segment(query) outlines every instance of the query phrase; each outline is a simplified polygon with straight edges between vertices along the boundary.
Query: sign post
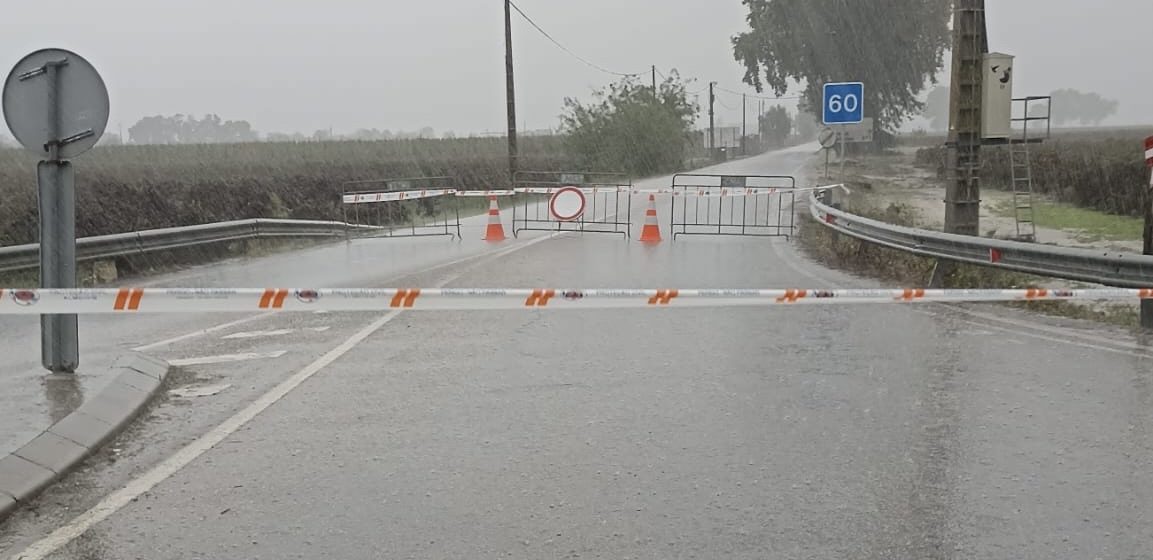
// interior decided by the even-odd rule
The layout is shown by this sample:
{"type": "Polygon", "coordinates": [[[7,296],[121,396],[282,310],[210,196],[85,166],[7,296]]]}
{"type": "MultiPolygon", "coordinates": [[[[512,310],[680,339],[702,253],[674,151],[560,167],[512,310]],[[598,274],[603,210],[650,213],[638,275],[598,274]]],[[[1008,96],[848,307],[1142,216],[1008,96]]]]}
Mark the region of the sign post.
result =
{"type": "Polygon", "coordinates": [[[822,112],[823,124],[831,125],[858,124],[862,122],[864,117],[863,105],[864,85],[860,82],[825,83],[823,90],[823,108],[822,112]]]}
{"type": "MultiPolygon", "coordinates": [[[[1144,210],[1143,255],[1153,255],[1153,136],[1146,138],[1144,143],[1145,153],[1144,151],[1146,165],[1150,170],[1150,181],[1147,191],[1146,205],[1144,210]]],[[[1153,300],[1142,299],[1140,306],[1140,321],[1142,328],[1153,330],[1153,300]]]]}
{"type": "MultiPolygon", "coordinates": [[[[853,125],[862,123],[864,119],[864,84],[860,82],[825,83],[823,89],[822,116],[823,125],[853,125]]],[[[846,140],[843,126],[839,132],[840,140],[841,174],[844,181],[844,169],[846,153],[846,140]]]]}
{"type": "Polygon", "coordinates": [[[829,179],[829,166],[830,152],[838,141],[838,133],[831,127],[827,126],[821,130],[818,136],[818,141],[825,153],[825,170],[824,177],[826,181],[829,179]]]}
{"type": "MultiPolygon", "coordinates": [[[[99,74],[85,59],[69,51],[58,49],[45,49],[31,53],[19,61],[7,77],[2,94],[3,113],[13,136],[27,149],[43,158],[37,165],[37,174],[40,226],[40,287],[45,288],[76,288],[76,252],[74,170],[68,160],[90,149],[103,134],[109,117],[109,100],[105,85],[99,74]]],[[[55,373],[75,373],[79,363],[77,315],[41,315],[43,367],[55,373]]]]}

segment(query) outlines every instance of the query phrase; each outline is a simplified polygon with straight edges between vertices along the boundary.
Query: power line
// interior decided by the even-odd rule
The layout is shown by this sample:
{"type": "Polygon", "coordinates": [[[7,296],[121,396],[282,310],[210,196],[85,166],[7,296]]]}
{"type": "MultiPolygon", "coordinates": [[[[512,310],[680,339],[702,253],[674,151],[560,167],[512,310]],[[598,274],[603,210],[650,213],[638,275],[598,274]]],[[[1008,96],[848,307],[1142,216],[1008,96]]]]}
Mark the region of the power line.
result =
{"type": "Polygon", "coordinates": [[[522,10],[515,4],[515,3],[509,2],[510,6],[533,27],[556,46],[564,52],[590,67],[608,74],[625,77],[641,76],[641,73],[621,73],[606,69],[578,55],[563,45],[538,25],[522,10]]]}
{"type": "Polygon", "coordinates": [[[773,101],[788,100],[794,100],[801,99],[803,96],[791,96],[771,97],[752,94],[745,94],[718,86],[715,89],[738,96],[746,96],[751,99],[757,99],[773,101]]]}

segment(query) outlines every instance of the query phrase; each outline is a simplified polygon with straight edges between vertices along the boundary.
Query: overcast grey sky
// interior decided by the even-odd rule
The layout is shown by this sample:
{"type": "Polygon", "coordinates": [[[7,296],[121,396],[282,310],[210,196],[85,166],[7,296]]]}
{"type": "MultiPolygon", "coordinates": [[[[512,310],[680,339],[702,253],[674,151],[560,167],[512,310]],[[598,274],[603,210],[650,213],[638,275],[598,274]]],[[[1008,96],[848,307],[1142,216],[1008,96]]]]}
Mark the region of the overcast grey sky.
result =
{"type": "MultiPolygon", "coordinates": [[[[339,133],[362,128],[413,130],[426,126],[463,133],[501,130],[504,126],[503,21],[502,0],[201,0],[181,3],[152,0],[56,0],[49,18],[36,2],[8,2],[0,26],[0,68],[6,73],[20,57],[37,48],[56,46],[82,53],[102,72],[112,94],[112,131],[121,122],[126,129],[143,115],[214,112],[226,119],[248,119],[259,131],[311,131],[332,126],[339,133]]],[[[1061,86],[1094,91],[1122,102],[1116,122],[1153,123],[1153,65],[1145,61],[1153,4],[1150,0],[987,0],[992,49],[1017,55],[1016,94],[1043,94],[1061,86]]],[[[713,79],[729,89],[741,91],[742,68],[732,58],[729,38],[744,29],[745,10],[739,0],[518,0],[518,5],[563,44],[592,62],[619,72],[647,72],[651,63],[698,79],[693,91],[713,79]]],[[[613,79],[560,51],[514,14],[514,37],[520,122],[531,129],[555,127],[564,96],[582,96],[613,79]]],[[[740,122],[740,97],[722,93],[718,114],[724,123],[740,122]]]]}

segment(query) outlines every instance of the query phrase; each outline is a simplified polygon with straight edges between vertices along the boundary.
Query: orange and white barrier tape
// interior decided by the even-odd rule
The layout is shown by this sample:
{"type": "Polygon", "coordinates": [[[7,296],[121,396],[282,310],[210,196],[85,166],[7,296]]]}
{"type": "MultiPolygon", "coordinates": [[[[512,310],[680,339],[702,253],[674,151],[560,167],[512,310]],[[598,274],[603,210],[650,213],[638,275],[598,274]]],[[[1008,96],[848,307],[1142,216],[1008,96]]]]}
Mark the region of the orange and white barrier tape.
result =
{"type": "Polygon", "coordinates": [[[460,191],[453,189],[426,189],[424,190],[392,191],[373,193],[356,193],[343,195],[342,200],[344,204],[355,204],[412,200],[444,196],[471,197],[506,196],[513,196],[518,192],[510,189],[503,190],[475,191],[460,191]]]}
{"type": "MultiPolygon", "coordinates": [[[[828,190],[836,188],[847,190],[843,184],[835,184],[810,187],[789,188],[767,187],[737,188],[697,186],[670,188],[641,189],[631,188],[627,186],[589,187],[579,189],[585,194],[629,193],[635,196],[652,194],[657,195],[671,195],[675,197],[729,197],[762,196],[778,194],[828,190]]],[[[515,193],[530,194],[541,194],[552,195],[562,187],[548,188],[544,187],[514,188],[515,193]]]]}
{"type": "MultiPolygon", "coordinates": [[[[585,194],[604,194],[632,192],[629,186],[600,186],[598,187],[584,187],[578,189],[585,194]]],[[[514,189],[515,192],[521,194],[538,194],[551,195],[562,189],[574,188],[570,187],[558,186],[560,187],[519,187],[514,189]]]]}
{"type": "Polygon", "coordinates": [[[665,307],[724,307],[811,304],[867,304],[933,302],[973,302],[1091,300],[1130,300],[1153,299],[1153,289],[1127,289],[1113,288],[1070,290],[1029,289],[989,290],[859,289],[827,290],[787,289],[427,289],[303,289],[124,288],[120,289],[0,289],[0,315],[221,312],[279,311],[383,311],[398,309],[427,310],[492,310],[534,308],[561,309],[601,309],[665,307]]]}

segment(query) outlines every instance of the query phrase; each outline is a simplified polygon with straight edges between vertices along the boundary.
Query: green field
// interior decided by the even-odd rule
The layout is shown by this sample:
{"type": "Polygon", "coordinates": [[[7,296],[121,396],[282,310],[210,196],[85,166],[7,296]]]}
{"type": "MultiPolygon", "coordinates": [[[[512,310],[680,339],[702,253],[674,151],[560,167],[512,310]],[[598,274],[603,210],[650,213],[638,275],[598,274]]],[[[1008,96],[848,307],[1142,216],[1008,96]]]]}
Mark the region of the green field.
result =
{"type": "MultiPolygon", "coordinates": [[[[1141,218],[1108,214],[1099,211],[1077,207],[1067,203],[1035,201],[1033,205],[1035,223],[1038,227],[1076,232],[1078,237],[1085,241],[1097,241],[1101,240],[1124,241],[1141,240],[1143,225],[1141,218]]],[[[995,205],[992,209],[997,215],[1013,217],[1013,204],[1010,199],[995,205]]]]}
{"type": "MultiPolygon", "coordinates": [[[[472,138],[468,139],[181,145],[100,147],[74,160],[77,179],[77,232],[80,237],[104,234],[247,218],[340,219],[342,214],[340,199],[344,182],[406,177],[447,176],[456,177],[460,189],[509,188],[507,146],[503,138],[472,138]]],[[[0,246],[35,242],[37,226],[34,155],[15,149],[0,149],[0,246]]],[[[520,142],[520,168],[527,170],[572,170],[578,167],[574,158],[566,155],[561,137],[526,137],[520,142]]],[[[437,212],[433,198],[420,207],[425,212],[437,212]]]]}
{"type": "MultiPolygon", "coordinates": [[[[1148,201],[1149,172],[1144,163],[1141,137],[1149,133],[1149,129],[1125,128],[1058,131],[1052,139],[1029,147],[1034,192],[1054,201],[1078,208],[1084,208],[1118,216],[1140,218],[1148,201]]],[[[995,189],[1009,189],[1011,182],[1009,150],[1004,146],[982,148],[982,184],[995,189]]],[[[941,178],[947,175],[947,151],[941,146],[918,149],[916,158],[917,164],[935,171],[941,178]]],[[[1067,212],[1057,209],[1044,209],[1057,222],[1072,221],[1082,223],[1089,221],[1088,217],[1069,216],[1067,212]]],[[[1089,223],[1096,229],[1122,236],[1130,226],[1089,223]]],[[[1039,216],[1037,225],[1046,225],[1039,216]]],[[[1121,219],[1118,224],[1130,223],[1121,219]]]]}

